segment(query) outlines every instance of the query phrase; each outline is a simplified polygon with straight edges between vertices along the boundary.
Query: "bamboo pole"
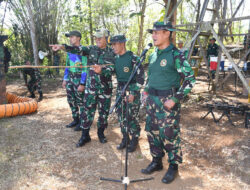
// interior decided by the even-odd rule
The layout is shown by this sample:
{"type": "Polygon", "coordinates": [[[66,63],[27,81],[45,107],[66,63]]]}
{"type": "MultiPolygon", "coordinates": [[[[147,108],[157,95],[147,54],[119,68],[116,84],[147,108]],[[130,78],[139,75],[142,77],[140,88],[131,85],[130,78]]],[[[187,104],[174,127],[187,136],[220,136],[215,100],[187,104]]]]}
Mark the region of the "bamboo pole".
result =
{"type": "Polygon", "coordinates": [[[198,25],[210,23],[217,23],[226,22],[237,21],[246,20],[250,19],[250,16],[242,16],[244,17],[240,17],[228,19],[221,19],[209,21],[205,21],[194,23],[185,24],[179,25],[175,25],[175,27],[184,27],[198,25]]]}
{"type": "MultiPolygon", "coordinates": [[[[19,66],[10,66],[9,69],[13,69],[28,68],[52,68],[50,69],[58,68],[62,68],[60,69],[65,68],[86,68],[95,66],[96,65],[84,66],[41,66],[25,65],[21,65],[19,66]]],[[[98,65],[102,67],[113,65],[114,64],[106,64],[102,65],[98,65]]]]}

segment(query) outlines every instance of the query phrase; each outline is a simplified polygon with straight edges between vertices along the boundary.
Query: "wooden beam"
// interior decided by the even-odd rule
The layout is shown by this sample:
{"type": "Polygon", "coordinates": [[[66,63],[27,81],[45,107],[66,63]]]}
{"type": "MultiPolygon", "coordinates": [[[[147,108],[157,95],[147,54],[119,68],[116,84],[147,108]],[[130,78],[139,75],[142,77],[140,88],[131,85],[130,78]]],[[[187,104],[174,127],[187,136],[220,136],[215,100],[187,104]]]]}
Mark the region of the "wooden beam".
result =
{"type": "MultiPolygon", "coordinates": [[[[26,65],[22,65],[18,66],[10,66],[9,69],[15,69],[30,68],[50,68],[54,69],[55,68],[64,68],[62,69],[67,68],[82,68],[93,67],[91,66],[44,66],[38,65],[40,66],[26,65]]],[[[104,64],[99,66],[103,67],[108,66],[114,65],[112,64],[104,64]]]]}
{"type": "Polygon", "coordinates": [[[207,27],[211,29],[211,31],[219,44],[225,54],[229,60],[232,64],[232,65],[240,79],[245,87],[248,91],[249,95],[250,93],[250,88],[244,76],[238,67],[235,63],[233,59],[222,42],[217,34],[210,24],[207,24],[207,27]]]}
{"type": "Polygon", "coordinates": [[[241,17],[226,19],[221,19],[209,21],[203,21],[195,23],[191,23],[185,24],[177,25],[174,27],[184,27],[198,25],[209,23],[214,23],[229,22],[234,21],[249,20],[250,18],[250,16],[245,16],[241,17]]]}

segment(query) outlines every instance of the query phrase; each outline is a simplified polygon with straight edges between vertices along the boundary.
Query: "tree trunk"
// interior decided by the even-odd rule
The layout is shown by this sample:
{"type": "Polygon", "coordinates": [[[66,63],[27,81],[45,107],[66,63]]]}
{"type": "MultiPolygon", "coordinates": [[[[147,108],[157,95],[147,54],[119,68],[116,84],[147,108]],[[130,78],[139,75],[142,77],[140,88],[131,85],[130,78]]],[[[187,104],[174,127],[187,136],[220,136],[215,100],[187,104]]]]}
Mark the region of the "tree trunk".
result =
{"type": "Polygon", "coordinates": [[[33,14],[31,6],[31,4],[30,0],[26,0],[26,7],[28,11],[30,26],[30,34],[32,42],[33,51],[34,61],[36,66],[37,66],[39,61],[38,58],[38,51],[36,37],[35,25],[34,20],[33,14]]]}
{"type": "Polygon", "coordinates": [[[8,0],[6,2],[6,3],[4,11],[4,14],[2,20],[1,31],[1,35],[3,32],[3,28],[4,30],[3,24],[4,26],[4,21],[6,13],[7,8],[8,0]]]}
{"type": "MultiPolygon", "coordinates": [[[[215,80],[215,84],[218,84],[219,76],[220,63],[221,59],[222,51],[220,47],[219,49],[218,58],[217,63],[218,61],[216,72],[215,80]]],[[[228,0],[224,0],[224,4],[223,8],[222,17],[221,19],[225,19],[226,18],[227,4],[228,6],[227,1],[228,0]]],[[[225,25],[225,23],[223,22],[221,23],[219,23],[219,34],[222,34],[224,33],[225,25]]],[[[223,43],[223,35],[221,35],[220,38],[220,39],[223,43]]],[[[215,92],[216,90],[216,85],[214,90],[215,92]]]]}
{"type": "Polygon", "coordinates": [[[201,3],[200,0],[198,0],[197,4],[198,2],[197,13],[196,18],[196,22],[199,22],[200,12],[201,3]]]}
{"type": "Polygon", "coordinates": [[[89,21],[90,33],[91,45],[94,45],[93,30],[92,15],[92,11],[91,2],[92,1],[88,0],[89,14],[89,21]]]}
{"type": "MultiPolygon", "coordinates": [[[[168,1],[172,1],[170,3],[170,7],[168,11],[169,12],[164,15],[167,17],[169,15],[177,3],[177,0],[164,0],[165,4],[165,7],[167,7],[167,5],[168,1]]],[[[177,12],[177,8],[174,12],[174,14],[172,14],[169,21],[171,21],[173,25],[176,25],[177,12]]],[[[176,32],[173,32],[172,35],[172,41],[175,46],[176,43],[176,32]]],[[[164,20],[165,22],[166,18],[164,18],[164,20]]]]}
{"type": "Polygon", "coordinates": [[[145,13],[146,8],[147,0],[144,0],[142,6],[141,10],[140,23],[139,33],[138,46],[137,55],[140,55],[141,51],[142,51],[143,37],[144,21],[145,13]]]}
{"type": "MultiPolygon", "coordinates": [[[[5,78],[4,65],[3,63],[4,59],[4,54],[3,43],[0,38],[0,105],[3,104],[7,103],[6,102],[6,82],[5,78]]],[[[2,37],[1,35],[0,37],[2,37]]]]}

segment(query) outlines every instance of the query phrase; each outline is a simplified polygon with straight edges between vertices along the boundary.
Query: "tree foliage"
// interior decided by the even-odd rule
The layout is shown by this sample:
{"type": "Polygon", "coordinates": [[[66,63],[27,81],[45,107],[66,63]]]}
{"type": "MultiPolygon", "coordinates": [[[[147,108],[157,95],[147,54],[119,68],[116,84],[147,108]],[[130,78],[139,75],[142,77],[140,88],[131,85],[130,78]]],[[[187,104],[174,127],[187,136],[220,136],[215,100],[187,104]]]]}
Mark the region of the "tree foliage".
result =
{"type": "MultiPolygon", "coordinates": [[[[66,0],[55,0],[51,1],[43,0],[31,0],[30,4],[33,14],[34,23],[35,23],[36,38],[38,49],[44,51],[49,49],[49,44],[58,43],[58,34],[63,21],[64,15],[64,11],[66,8],[66,0]]],[[[14,35],[12,40],[14,41],[14,45],[12,48],[12,53],[18,52],[23,54],[17,57],[17,62],[24,61],[25,59],[29,59],[33,57],[32,46],[30,34],[30,29],[31,29],[29,24],[30,18],[26,4],[26,0],[12,0],[9,2],[9,6],[13,13],[15,17],[11,20],[12,28],[14,35]],[[16,49],[16,47],[18,47],[21,49],[16,49]],[[20,46],[17,46],[17,44],[20,44],[20,46]]]]}

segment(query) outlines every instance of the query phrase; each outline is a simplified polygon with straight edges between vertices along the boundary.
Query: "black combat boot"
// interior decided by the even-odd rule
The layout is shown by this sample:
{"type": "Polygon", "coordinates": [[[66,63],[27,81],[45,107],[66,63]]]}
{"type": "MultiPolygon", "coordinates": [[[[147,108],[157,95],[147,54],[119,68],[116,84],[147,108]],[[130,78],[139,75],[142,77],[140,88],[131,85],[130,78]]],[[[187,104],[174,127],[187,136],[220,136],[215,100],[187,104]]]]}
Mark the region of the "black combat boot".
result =
{"type": "Polygon", "coordinates": [[[153,159],[151,163],[147,166],[147,168],[141,170],[142,173],[146,174],[150,174],[156,171],[159,171],[163,169],[162,158],[160,157],[153,157],[153,159]]]}
{"type": "Polygon", "coordinates": [[[35,98],[35,94],[33,93],[32,92],[30,96],[27,97],[31,98],[35,98]]]}
{"type": "Polygon", "coordinates": [[[138,136],[137,138],[134,134],[132,137],[132,139],[128,147],[128,152],[134,152],[136,150],[138,143],[138,136]]]}
{"type": "Polygon", "coordinates": [[[74,131],[82,131],[81,126],[80,128],[81,124],[80,122],[79,122],[74,129],[74,131]]]}
{"type": "Polygon", "coordinates": [[[79,120],[78,116],[77,118],[74,118],[74,119],[70,124],[66,125],[66,128],[70,128],[74,127],[80,123],[79,120]]]}
{"type": "Polygon", "coordinates": [[[82,131],[82,135],[80,139],[79,140],[79,141],[76,145],[77,148],[80,147],[84,146],[85,144],[91,141],[91,139],[89,133],[89,129],[83,129],[82,131]]]}
{"type": "Polygon", "coordinates": [[[166,173],[162,179],[162,182],[168,184],[172,182],[176,177],[178,173],[178,164],[170,164],[168,169],[166,173]]]}
{"type": "Polygon", "coordinates": [[[98,132],[97,132],[99,140],[101,143],[106,143],[107,141],[106,137],[104,135],[104,130],[106,129],[102,128],[98,128],[98,132]]]}
{"type": "Polygon", "coordinates": [[[43,93],[41,92],[40,91],[39,96],[38,102],[42,101],[43,99],[43,93]]]}
{"type": "Polygon", "coordinates": [[[128,145],[130,141],[130,140],[128,135],[124,134],[123,133],[123,137],[121,142],[117,147],[118,150],[121,150],[125,148],[126,146],[126,137],[128,141],[128,145]]]}

